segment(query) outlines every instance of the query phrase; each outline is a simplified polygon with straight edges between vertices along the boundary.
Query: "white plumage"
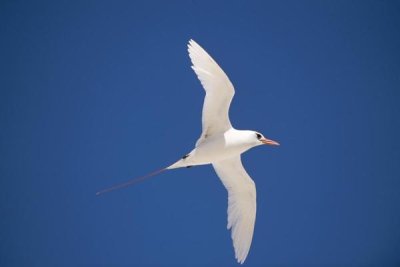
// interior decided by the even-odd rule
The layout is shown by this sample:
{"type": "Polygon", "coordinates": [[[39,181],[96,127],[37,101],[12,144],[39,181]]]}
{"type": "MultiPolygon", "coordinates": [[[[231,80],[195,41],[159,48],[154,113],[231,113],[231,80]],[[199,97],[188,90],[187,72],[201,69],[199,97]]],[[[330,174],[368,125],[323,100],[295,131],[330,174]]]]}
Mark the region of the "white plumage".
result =
{"type": "Polygon", "coordinates": [[[190,40],[188,46],[189,55],[193,64],[193,68],[206,92],[202,115],[202,133],[193,150],[185,157],[169,167],[167,169],[206,164],[212,164],[215,170],[228,192],[228,223],[227,227],[231,232],[236,259],[239,263],[243,263],[247,256],[251,245],[254,229],[256,214],[256,191],[255,184],[245,170],[242,164],[240,154],[253,147],[264,144],[277,145],[279,143],[267,139],[257,132],[237,130],[233,128],[229,119],[229,108],[235,92],[234,87],[225,73],[207,52],[194,41],[190,40]]]}
{"type": "Polygon", "coordinates": [[[218,162],[213,163],[214,168],[228,192],[228,223],[227,228],[232,230],[232,238],[235,251],[235,255],[238,262],[243,263],[247,256],[251,245],[254,229],[256,214],[256,190],[254,181],[250,177],[242,166],[240,155],[234,157],[218,162]]]}
{"type": "Polygon", "coordinates": [[[268,139],[258,132],[247,130],[237,130],[233,128],[229,119],[229,108],[235,92],[232,84],[224,72],[205,50],[194,41],[190,40],[188,46],[189,55],[193,64],[193,68],[206,92],[202,115],[202,133],[193,150],[175,163],[168,167],[142,177],[97,192],[98,195],[131,185],[167,170],[172,169],[197,165],[212,164],[215,170],[228,192],[228,222],[227,227],[231,232],[236,259],[240,263],[244,262],[249,252],[252,240],[256,215],[256,191],[255,184],[243,167],[241,160],[242,153],[253,147],[265,144],[270,145],[280,145],[276,142],[268,139]]]}
{"type": "Polygon", "coordinates": [[[234,88],[228,77],[213,59],[209,56],[207,52],[200,47],[197,43],[190,39],[188,47],[189,55],[193,64],[192,68],[197,75],[206,92],[206,96],[204,102],[202,116],[202,124],[203,128],[202,137],[224,132],[232,127],[228,116],[230,104],[235,93],[234,88]]]}

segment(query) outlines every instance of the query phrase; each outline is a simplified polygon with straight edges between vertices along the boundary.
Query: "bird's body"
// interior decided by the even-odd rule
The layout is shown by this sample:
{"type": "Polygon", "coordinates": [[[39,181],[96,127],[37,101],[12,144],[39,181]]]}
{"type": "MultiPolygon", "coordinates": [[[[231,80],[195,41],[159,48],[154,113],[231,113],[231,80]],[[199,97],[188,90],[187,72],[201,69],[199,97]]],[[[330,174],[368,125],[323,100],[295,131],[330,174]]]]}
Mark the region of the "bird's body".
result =
{"type": "Polygon", "coordinates": [[[249,130],[237,130],[232,127],[229,117],[229,108],[235,92],[234,87],[225,73],[206,51],[191,39],[188,46],[189,55],[193,64],[192,68],[197,75],[206,92],[203,108],[202,121],[202,133],[193,150],[175,163],[166,168],[170,169],[200,165],[212,164],[215,170],[228,192],[228,229],[232,228],[232,236],[236,258],[239,263],[243,263],[247,256],[250,248],[253,235],[256,213],[256,191],[255,184],[242,166],[240,155],[251,148],[263,144],[278,145],[277,142],[267,139],[257,132],[249,130]]]}
{"type": "Polygon", "coordinates": [[[192,68],[197,75],[206,92],[202,115],[202,133],[193,150],[176,162],[168,167],[132,181],[112,187],[97,193],[99,195],[120,188],[128,186],[136,182],[157,174],[166,170],[199,165],[212,164],[215,170],[228,192],[228,229],[232,229],[232,237],[236,260],[242,264],[247,256],[251,245],[256,215],[256,190],[254,182],[247,173],[242,165],[240,155],[253,147],[265,144],[270,145],[280,145],[276,142],[268,139],[259,133],[251,130],[237,130],[232,127],[229,117],[229,108],[235,92],[232,84],[225,73],[206,51],[191,39],[188,45],[189,55],[193,64],[192,68]]]}
{"type": "Polygon", "coordinates": [[[211,164],[223,160],[239,155],[248,150],[256,145],[261,145],[262,143],[258,142],[256,143],[254,139],[254,131],[238,130],[231,128],[224,132],[212,135],[206,138],[199,143],[197,145],[191,152],[187,154],[180,160],[168,167],[168,169],[172,169],[182,167],[211,164]]]}

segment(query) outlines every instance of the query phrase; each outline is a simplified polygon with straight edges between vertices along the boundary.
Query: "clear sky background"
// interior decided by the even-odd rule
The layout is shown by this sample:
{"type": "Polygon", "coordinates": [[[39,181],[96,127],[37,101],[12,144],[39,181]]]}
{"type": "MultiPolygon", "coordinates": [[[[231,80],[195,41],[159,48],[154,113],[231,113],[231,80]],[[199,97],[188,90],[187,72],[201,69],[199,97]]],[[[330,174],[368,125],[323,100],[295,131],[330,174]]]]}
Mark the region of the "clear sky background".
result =
{"type": "Polygon", "coordinates": [[[0,258],[0,266],[165,266],[190,265],[236,266],[230,235],[226,228],[227,193],[210,165],[171,171],[133,187],[96,198],[95,192],[111,185],[142,175],[170,164],[191,150],[201,131],[200,119],[204,92],[191,68],[186,49],[187,42],[191,37],[204,47],[226,71],[236,88],[236,95],[230,111],[232,124],[239,129],[254,129],[281,143],[281,147],[258,147],[243,155],[243,163],[257,185],[258,210],[253,243],[245,266],[305,266],[309,265],[358,266],[370,264],[394,266],[400,263],[400,5],[397,1],[143,1],[2,1],[0,5],[0,258]]]}

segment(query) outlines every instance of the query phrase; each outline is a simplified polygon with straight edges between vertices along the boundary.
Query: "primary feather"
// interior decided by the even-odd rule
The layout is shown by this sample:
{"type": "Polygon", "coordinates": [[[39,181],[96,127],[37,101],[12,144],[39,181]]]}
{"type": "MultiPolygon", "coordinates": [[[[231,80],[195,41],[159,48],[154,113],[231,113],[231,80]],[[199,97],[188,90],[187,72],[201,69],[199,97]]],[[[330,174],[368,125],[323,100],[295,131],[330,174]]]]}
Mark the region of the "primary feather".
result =
{"type": "Polygon", "coordinates": [[[224,132],[232,127],[229,117],[229,107],[235,92],[232,84],[227,76],[224,72],[205,50],[194,41],[190,39],[188,46],[188,51],[193,65],[192,67],[198,77],[206,92],[206,94],[203,106],[202,119],[202,134],[198,142],[199,144],[202,139],[206,138],[211,135],[224,132]]]}
{"type": "Polygon", "coordinates": [[[256,188],[254,182],[247,173],[242,165],[240,155],[232,158],[215,163],[212,164],[214,168],[228,192],[228,223],[227,228],[232,230],[232,238],[235,251],[235,256],[239,263],[243,263],[249,252],[252,240],[254,229],[256,214],[256,188]]]}

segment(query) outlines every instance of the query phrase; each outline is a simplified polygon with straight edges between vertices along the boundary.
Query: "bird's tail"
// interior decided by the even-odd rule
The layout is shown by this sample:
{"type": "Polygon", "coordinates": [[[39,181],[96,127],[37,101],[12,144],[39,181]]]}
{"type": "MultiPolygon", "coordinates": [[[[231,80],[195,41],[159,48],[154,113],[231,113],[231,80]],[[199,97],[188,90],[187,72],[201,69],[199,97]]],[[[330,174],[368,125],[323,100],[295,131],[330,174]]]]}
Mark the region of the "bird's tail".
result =
{"type": "Polygon", "coordinates": [[[132,179],[126,182],[114,185],[114,186],[101,190],[96,193],[97,196],[119,189],[125,188],[145,180],[149,178],[157,175],[167,170],[183,167],[187,167],[185,166],[187,165],[183,164],[183,159],[179,160],[173,164],[167,167],[153,172],[141,177],[132,179]]]}

